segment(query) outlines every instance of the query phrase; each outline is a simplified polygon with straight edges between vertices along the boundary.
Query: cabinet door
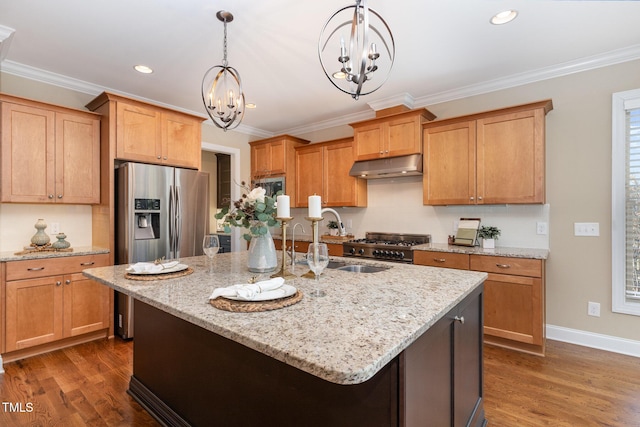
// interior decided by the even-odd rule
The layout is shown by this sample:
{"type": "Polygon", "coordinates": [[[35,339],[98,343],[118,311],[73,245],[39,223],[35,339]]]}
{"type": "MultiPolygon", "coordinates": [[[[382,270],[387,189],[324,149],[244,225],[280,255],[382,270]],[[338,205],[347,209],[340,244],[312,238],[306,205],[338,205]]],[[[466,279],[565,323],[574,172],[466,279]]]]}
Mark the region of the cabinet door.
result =
{"type": "Polygon", "coordinates": [[[267,176],[270,174],[271,166],[271,148],[269,144],[261,144],[259,145],[255,145],[251,147],[251,161],[252,177],[256,177],[267,176]]]}
{"type": "Polygon", "coordinates": [[[15,202],[38,203],[54,202],[55,184],[55,115],[53,111],[5,102],[1,104],[2,115],[1,154],[1,202],[15,202]]]}
{"type": "Polygon", "coordinates": [[[346,143],[334,144],[324,146],[324,161],[323,165],[324,171],[324,184],[323,201],[326,206],[359,206],[363,204],[359,200],[359,192],[366,191],[366,181],[350,176],[349,172],[354,163],[353,145],[350,141],[346,143]]]}
{"type": "Polygon", "coordinates": [[[287,151],[287,145],[284,140],[280,141],[275,141],[270,143],[270,174],[275,175],[284,174],[287,169],[286,155],[287,151]]]}
{"type": "Polygon", "coordinates": [[[453,323],[454,333],[454,357],[453,365],[455,398],[454,396],[453,426],[457,427],[481,425],[477,420],[484,420],[484,411],[476,412],[476,408],[482,408],[481,402],[483,394],[483,381],[482,377],[483,367],[482,351],[483,341],[483,295],[480,294],[472,298],[468,298],[459,306],[453,323]]]}
{"type": "Polygon", "coordinates": [[[162,113],[161,117],[162,135],[162,163],[173,166],[200,169],[201,163],[201,123],[198,121],[179,114],[167,113],[162,113]]]}
{"type": "Polygon", "coordinates": [[[117,124],[116,127],[116,158],[123,160],[139,161],[150,163],[161,163],[162,152],[161,139],[160,112],[155,109],[132,105],[119,101],[116,107],[117,112],[116,117],[117,124]]]}
{"type": "Polygon", "coordinates": [[[367,160],[380,158],[384,155],[383,142],[386,136],[384,132],[386,128],[383,123],[377,123],[363,126],[354,129],[355,160],[367,160]]]}
{"type": "Polygon", "coordinates": [[[391,120],[387,123],[388,143],[384,150],[384,156],[390,157],[422,153],[422,147],[420,117],[417,117],[407,117],[391,120]]]}
{"type": "Polygon", "coordinates": [[[539,109],[502,115],[478,120],[477,125],[477,193],[481,203],[544,203],[544,110],[539,109]]]}
{"type": "Polygon", "coordinates": [[[55,276],[34,279],[6,282],[6,351],[8,352],[54,341],[63,338],[62,305],[63,291],[62,284],[63,276],[55,276]]]}
{"type": "Polygon", "coordinates": [[[538,278],[497,274],[490,274],[485,283],[485,306],[484,333],[487,335],[542,347],[544,339],[544,317],[542,279],[538,278]]]}
{"type": "Polygon", "coordinates": [[[308,197],[315,194],[319,195],[323,195],[323,151],[322,147],[312,145],[295,150],[296,162],[296,170],[297,172],[295,176],[296,184],[295,202],[297,207],[308,207],[308,197]]]}
{"type": "Polygon", "coordinates": [[[100,202],[100,120],[92,118],[63,113],[56,113],[56,159],[55,168],[56,172],[55,187],[56,191],[55,196],[56,202],[79,204],[96,204],[100,202]]]}
{"type": "Polygon", "coordinates": [[[64,276],[63,299],[64,312],[63,323],[63,333],[64,337],[69,337],[108,328],[109,326],[109,288],[85,277],[82,273],[77,273],[64,276]]]}
{"type": "Polygon", "coordinates": [[[476,135],[475,120],[436,127],[429,127],[424,130],[423,204],[428,205],[452,205],[475,204],[475,193],[476,189],[475,172],[476,159],[475,154],[475,143],[476,135]]]}

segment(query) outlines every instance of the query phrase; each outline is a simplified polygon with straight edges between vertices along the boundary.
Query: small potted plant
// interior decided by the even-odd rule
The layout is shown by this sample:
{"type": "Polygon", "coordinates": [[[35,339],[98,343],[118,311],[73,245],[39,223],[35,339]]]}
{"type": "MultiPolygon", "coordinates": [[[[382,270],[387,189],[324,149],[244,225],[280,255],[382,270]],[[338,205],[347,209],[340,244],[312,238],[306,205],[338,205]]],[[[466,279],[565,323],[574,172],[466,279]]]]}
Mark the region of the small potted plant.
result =
{"type": "Polygon", "coordinates": [[[329,230],[329,234],[333,236],[337,236],[339,233],[339,226],[337,222],[338,221],[332,220],[327,223],[327,227],[329,230]]]}
{"type": "Polygon", "coordinates": [[[495,248],[495,240],[497,240],[500,235],[500,231],[497,227],[491,226],[481,226],[478,232],[478,237],[482,238],[482,247],[486,249],[490,249],[495,248]]]}

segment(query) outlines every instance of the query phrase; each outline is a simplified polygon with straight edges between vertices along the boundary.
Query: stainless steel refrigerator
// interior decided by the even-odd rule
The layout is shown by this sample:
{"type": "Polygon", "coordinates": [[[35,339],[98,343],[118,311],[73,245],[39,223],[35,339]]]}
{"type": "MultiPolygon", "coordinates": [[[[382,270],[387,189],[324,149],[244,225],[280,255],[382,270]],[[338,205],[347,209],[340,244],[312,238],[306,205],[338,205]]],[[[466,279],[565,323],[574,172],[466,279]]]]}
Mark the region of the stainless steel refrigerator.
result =
{"type": "MultiPolygon", "coordinates": [[[[192,170],[163,166],[134,163],[125,163],[120,165],[116,171],[116,226],[116,263],[123,264],[154,261],[163,257],[167,260],[199,255],[203,255],[202,244],[203,236],[209,231],[209,174],[192,170]]],[[[133,338],[133,302],[131,298],[116,292],[115,323],[116,334],[124,338],[133,338]]]]}

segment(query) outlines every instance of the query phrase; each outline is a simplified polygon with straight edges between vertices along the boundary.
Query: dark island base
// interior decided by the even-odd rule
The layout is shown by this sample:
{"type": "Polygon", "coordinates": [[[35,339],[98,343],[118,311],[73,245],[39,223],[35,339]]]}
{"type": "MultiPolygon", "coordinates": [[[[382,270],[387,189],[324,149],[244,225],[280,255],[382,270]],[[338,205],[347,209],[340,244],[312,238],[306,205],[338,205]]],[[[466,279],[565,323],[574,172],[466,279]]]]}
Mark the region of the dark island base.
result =
{"type": "MultiPolygon", "coordinates": [[[[131,379],[129,393],[162,423],[167,425],[218,426],[361,426],[460,425],[481,426],[485,424],[481,395],[481,372],[476,365],[472,404],[454,424],[452,375],[443,373],[442,368],[452,372],[453,319],[442,319],[410,347],[384,367],[371,380],[355,385],[340,385],[326,381],[136,300],[135,305],[134,373],[131,379]],[[441,363],[434,367],[428,365],[434,355],[423,358],[418,354],[428,350],[432,329],[438,339],[444,336],[445,357],[437,356],[441,363]],[[424,401],[437,394],[443,396],[435,402],[424,401]],[[450,420],[445,424],[433,424],[432,420],[450,420]],[[442,380],[449,386],[442,389],[442,380]]],[[[481,293],[477,293],[471,304],[481,314],[481,293]]],[[[475,325],[477,336],[483,325],[475,325]]]]}

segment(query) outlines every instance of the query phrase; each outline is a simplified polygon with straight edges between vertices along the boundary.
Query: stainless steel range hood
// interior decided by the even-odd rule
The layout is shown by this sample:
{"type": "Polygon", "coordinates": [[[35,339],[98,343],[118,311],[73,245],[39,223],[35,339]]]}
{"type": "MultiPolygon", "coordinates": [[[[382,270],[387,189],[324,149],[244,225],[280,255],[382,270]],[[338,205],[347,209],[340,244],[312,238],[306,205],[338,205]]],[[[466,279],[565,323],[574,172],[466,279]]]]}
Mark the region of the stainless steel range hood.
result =
{"type": "Polygon", "coordinates": [[[352,176],[367,179],[371,179],[409,176],[422,175],[423,167],[422,154],[414,154],[412,155],[355,162],[349,173],[352,176]]]}

